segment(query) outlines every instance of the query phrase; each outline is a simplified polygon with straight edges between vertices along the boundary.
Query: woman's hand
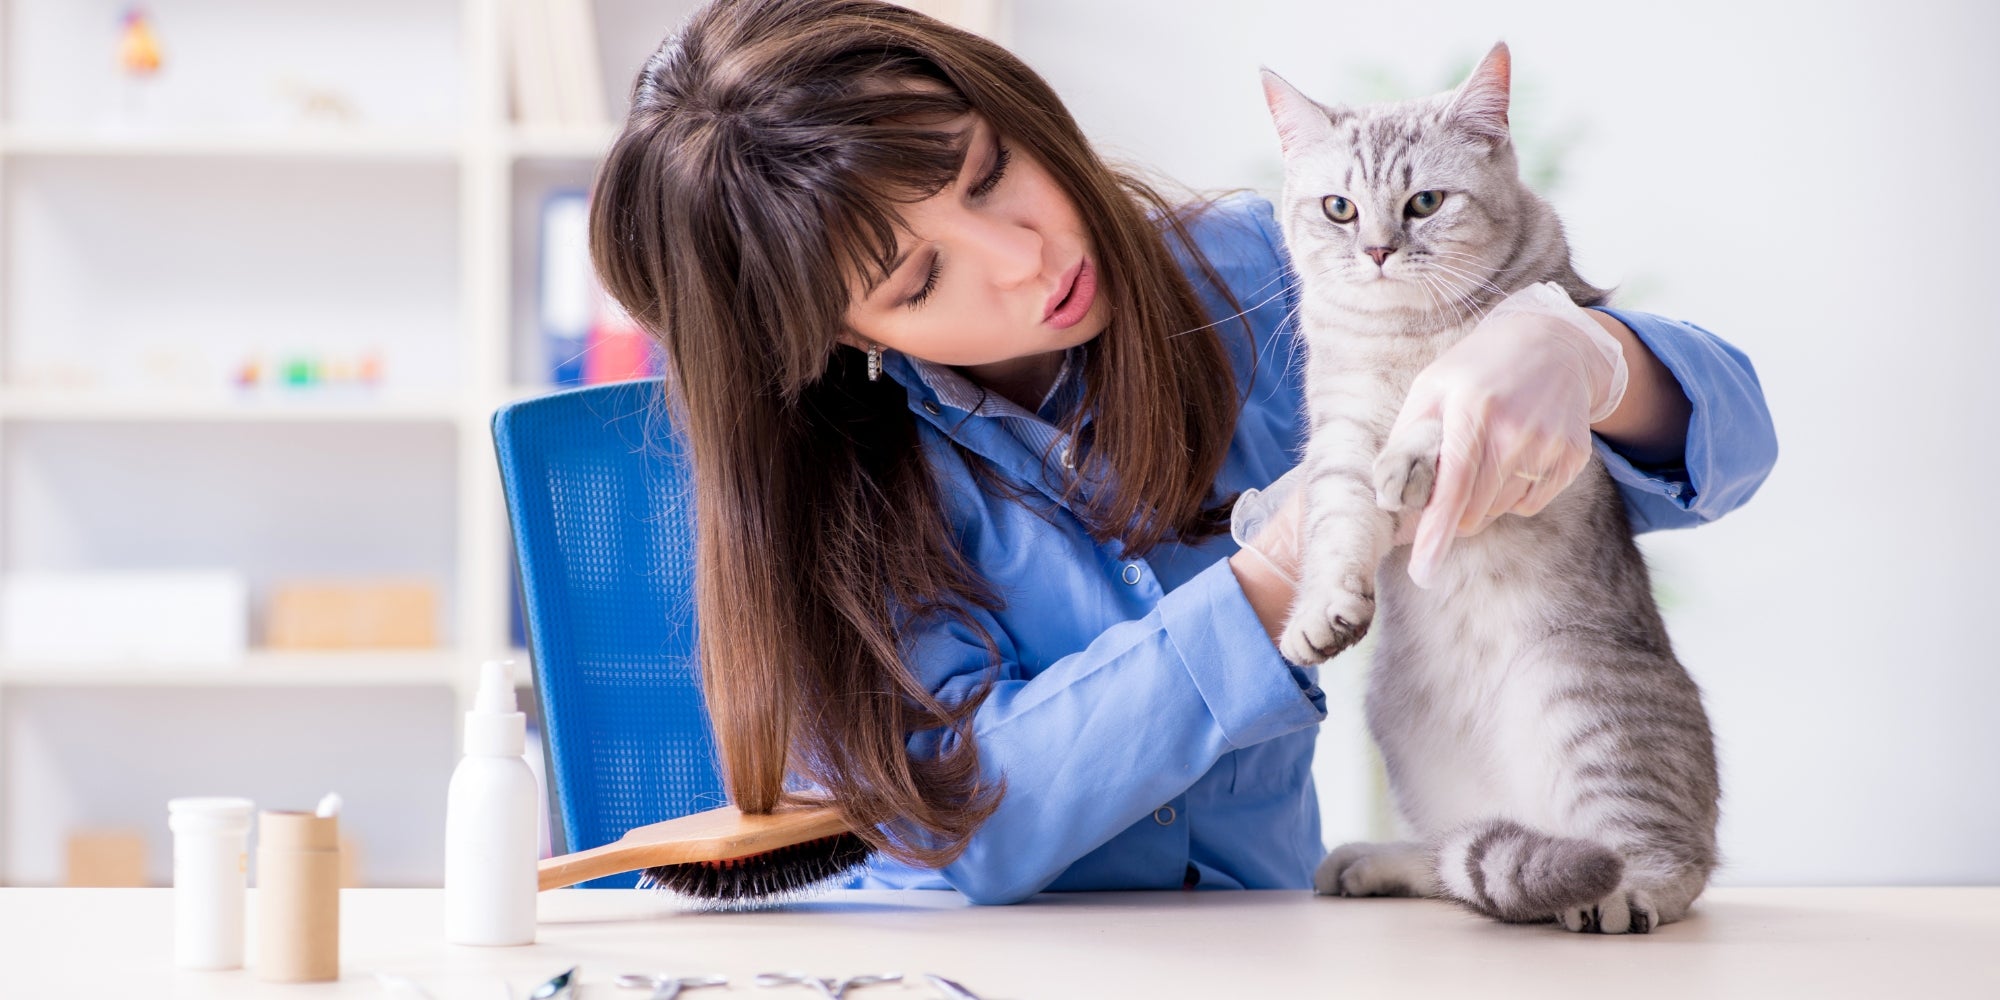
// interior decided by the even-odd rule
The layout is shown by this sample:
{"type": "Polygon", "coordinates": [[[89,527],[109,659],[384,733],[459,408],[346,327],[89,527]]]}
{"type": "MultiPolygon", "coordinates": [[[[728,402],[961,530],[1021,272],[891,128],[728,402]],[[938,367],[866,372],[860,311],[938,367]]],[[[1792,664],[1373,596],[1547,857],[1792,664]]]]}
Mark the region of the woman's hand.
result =
{"type": "Polygon", "coordinates": [[[1452,346],[1417,376],[1374,468],[1378,504],[1390,511],[1425,503],[1412,537],[1407,518],[1399,542],[1414,542],[1409,574],[1418,585],[1428,587],[1455,537],[1475,534],[1503,514],[1535,515],[1566,487],[1588,463],[1592,447],[1590,425],[1614,412],[1623,396],[1629,375],[1621,345],[1552,282],[1520,290],[1496,306],[1463,340],[1452,346]],[[1435,478],[1426,503],[1418,496],[1434,462],[1435,478]]]}
{"type": "Polygon", "coordinates": [[[1246,489],[1231,512],[1231,534],[1241,548],[1229,561],[1245,595],[1274,642],[1282,630],[1295,595],[1299,573],[1299,523],[1303,509],[1303,491],[1297,488],[1301,473],[1296,466],[1264,490],[1246,489]]]}

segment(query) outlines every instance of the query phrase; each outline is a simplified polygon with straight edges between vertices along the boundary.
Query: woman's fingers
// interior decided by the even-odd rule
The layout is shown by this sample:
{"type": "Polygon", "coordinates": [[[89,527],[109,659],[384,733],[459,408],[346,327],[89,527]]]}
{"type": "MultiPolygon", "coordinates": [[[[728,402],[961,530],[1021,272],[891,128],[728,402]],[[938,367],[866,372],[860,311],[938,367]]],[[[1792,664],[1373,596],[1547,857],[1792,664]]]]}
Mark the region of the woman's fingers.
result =
{"type": "Polygon", "coordinates": [[[1438,460],[1435,483],[1418,525],[1409,570],[1412,580],[1422,587],[1428,587],[1474,501],[1475,492],[1481,489],[1480,446],[1474,429],[1447,413],[1438,460]]]}
{"type": "Polygon", "coordinates": [[[1510,508],[1511,512],[1524,516],[1533,516],[1541,511],[1572,483],[1588,462],[1591,452],[1591,444],[1587,436],[1580,442],[1567,442],[1554,449],[1535,472],[1536,480],[1523,498],[1510,508]]]}
{"type": "Polygon", "coordinates": [[[1503,514],[1516,513],[1529,494],[1539,485],[1540,477],[1517,468],[1509,471],[1505,476],[1493,502],[1487,509],[1483,518],[1473,533],[1483,529],[1503,514]]]}

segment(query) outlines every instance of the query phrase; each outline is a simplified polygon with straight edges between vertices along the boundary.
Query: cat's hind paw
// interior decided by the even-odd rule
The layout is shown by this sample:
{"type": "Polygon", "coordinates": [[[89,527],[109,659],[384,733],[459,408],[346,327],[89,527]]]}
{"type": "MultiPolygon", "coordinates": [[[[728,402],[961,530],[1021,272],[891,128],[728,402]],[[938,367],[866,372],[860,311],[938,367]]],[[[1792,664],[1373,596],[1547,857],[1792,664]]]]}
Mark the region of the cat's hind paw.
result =
{"type": "Polygon", "coordinates": [[[1312,594],[1302,594],[1295,603],[1280,638],[1279,650],[1290,662],[1303,666],[1318,664],[1332,658],[1364,638],[1372,621],[1375,603],[1372,597],[1342,591],[1315,601],[1312,594]]]}
{"type": "Polygon", "coordinates": [[[1648,934],[1655,926],[1654,909],[1644,890],[1621,888],[1591,905],[1571,908],[1558,915],[1557,920],[1567,930],[1583,933],[1620,934],[1648,934]]]}

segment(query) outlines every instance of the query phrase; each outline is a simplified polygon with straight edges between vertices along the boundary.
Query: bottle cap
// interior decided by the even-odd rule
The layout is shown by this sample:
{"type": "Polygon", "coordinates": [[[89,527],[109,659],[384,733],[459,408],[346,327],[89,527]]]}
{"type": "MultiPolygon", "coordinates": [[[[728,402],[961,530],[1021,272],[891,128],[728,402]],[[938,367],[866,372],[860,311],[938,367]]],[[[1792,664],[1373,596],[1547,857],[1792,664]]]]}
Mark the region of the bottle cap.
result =
{"type": "Polygon", "coordinates": [[[481,666],[481,674],[473,708],[475,712],[490,713],[510,713],[518,710],[513,681],[513,661],[486,661],[481,666]]]}
{"type": "Polygon", "coordinates": [[[172,832],[217,833],[247,833],[255,803],[246,798],[234,797],[184,797],[168,800],[169,827],[172,832]]]}
{"type": "Polygon", "coordinates": [[[479,685],[471,709],[465,714],[464,749],[469,756],[519,756],[525,751],[526,715],[519,711],[514,690],[511,661],[488,661],[482,665],[479,685]]]}

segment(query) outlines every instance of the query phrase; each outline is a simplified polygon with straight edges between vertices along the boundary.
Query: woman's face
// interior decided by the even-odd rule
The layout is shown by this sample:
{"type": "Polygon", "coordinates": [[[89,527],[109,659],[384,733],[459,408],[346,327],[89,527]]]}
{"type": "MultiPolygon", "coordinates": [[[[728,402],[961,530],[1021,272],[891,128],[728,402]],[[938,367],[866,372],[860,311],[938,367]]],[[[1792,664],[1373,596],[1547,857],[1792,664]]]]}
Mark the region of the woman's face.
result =
{"type": "Polygon", "coordinates": [[[974,380],[990,385],[1009,382],[1043,365],[1062,350],[1089,341],[1103,331],[1110,316],[1098,260],[1079,213],[1042,164],[1004,139],[979,115],[962,119],[970,138],[960,176],[932,197],[900,208],[902,224],[892,272],[877,286],[855,280],[846,319],[851,332],[842,342],[865,349],[873,344],[936,363],[963,367],[974,380]]]}

